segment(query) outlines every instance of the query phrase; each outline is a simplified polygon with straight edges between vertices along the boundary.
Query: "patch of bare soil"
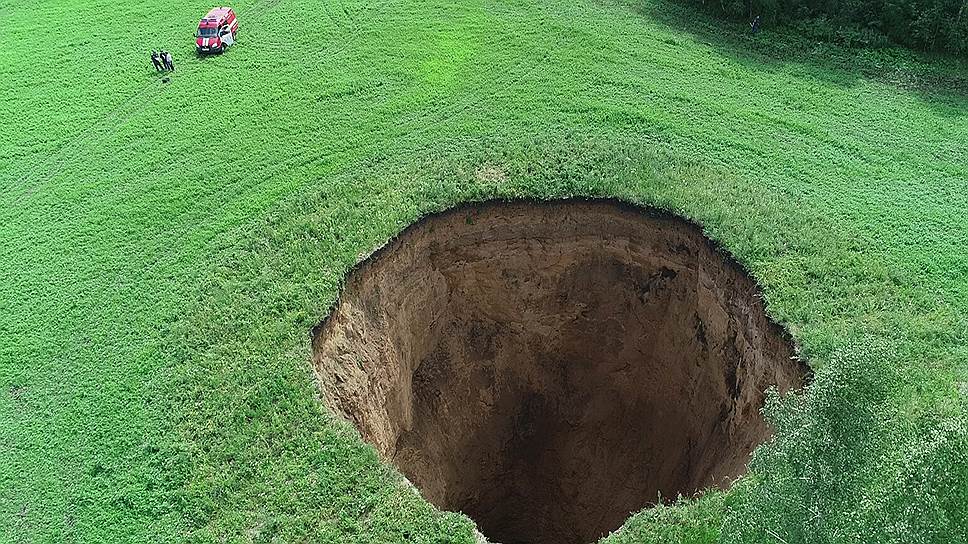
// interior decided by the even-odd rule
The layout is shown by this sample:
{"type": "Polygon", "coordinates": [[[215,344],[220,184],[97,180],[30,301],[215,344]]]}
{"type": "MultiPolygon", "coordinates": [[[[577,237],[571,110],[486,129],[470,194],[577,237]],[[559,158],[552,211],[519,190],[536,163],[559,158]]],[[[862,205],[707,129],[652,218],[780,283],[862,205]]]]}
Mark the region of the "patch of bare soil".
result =
{"type": "Polygon", "coordinates": [[[582,201],[489,203],[453,210],[421,220],[352,272],[334,313],[314,331],[314,364],[326,404],[347,419],[438,508],[467,513],[490,540],[507,544],[585,544],[619,527],[631,513],[658,501],[713,486],[724,487],[743,473],[751,451],[771,434],[759,411],[770,385],[783,391],[803,385],[805,372],[784,332],[766,317],[757,286],[743,270],[686,221],[607,201],[582,201]]]}

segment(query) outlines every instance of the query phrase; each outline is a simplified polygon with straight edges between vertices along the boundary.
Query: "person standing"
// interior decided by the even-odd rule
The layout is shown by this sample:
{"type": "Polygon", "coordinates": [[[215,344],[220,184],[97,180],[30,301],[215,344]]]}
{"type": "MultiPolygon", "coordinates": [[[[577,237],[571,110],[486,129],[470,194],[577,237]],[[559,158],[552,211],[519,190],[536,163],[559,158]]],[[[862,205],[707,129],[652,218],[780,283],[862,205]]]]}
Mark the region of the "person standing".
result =
{"type": "Polygon", "coordinates": [[[160,58],[159,53],[153,50],[151,53],[151,61],[157,72],[162,70],[162,63],[160,58]]]}
{"type": "Polygon", "coordinates": [[[757,34],[760,28],[761,20],[761,16],[757,15],[754,19],[750,24],[752,34],[755,35],[757,34]]]}
{"type": "Polygon", "coordinates": [[[165,63],[169,71],[175,71],[175,67],[174,67],[172,55],[167,51],[165,51],[164,54],[165,63]]]}

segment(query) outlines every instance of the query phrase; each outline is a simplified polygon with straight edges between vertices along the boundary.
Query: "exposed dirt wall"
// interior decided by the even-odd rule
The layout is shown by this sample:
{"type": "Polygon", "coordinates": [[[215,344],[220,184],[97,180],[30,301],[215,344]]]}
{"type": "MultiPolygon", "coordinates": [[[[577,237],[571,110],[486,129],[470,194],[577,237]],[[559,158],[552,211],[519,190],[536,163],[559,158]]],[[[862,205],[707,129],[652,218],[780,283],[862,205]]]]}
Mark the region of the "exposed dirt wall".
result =
{"type": "Polygon", "coordinates": [[[620,526],[630,513],[657,501],[711,486],[724,486],[743,473],[751,451],[771,434],[759,413],[766,388],[775,384],[781,391],[802,385],[804,372],[783,332],[766,318],[756,284],[688,222],[607,201],[566,201],[546,203],[488,203],[454,210],[420,221],[354,271],[333,314],[314,331],[314,363],[326,404],[345,417],[438,508],[465,511],[489,539],[507,544],[585,544],[620,526]]]}

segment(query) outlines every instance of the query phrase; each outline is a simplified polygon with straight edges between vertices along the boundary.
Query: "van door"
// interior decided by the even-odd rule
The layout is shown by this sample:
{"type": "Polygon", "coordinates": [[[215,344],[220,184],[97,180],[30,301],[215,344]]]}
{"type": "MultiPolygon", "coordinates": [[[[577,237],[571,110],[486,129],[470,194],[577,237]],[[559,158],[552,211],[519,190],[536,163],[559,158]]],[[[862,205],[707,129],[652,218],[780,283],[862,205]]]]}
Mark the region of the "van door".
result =
{"type": "Polygon", "coordinates": [[[220,27],[219,34],[221,40],[224,45],[229,46],[234,45],[234,37],[229,26],[227,24],[226,26],[220,27]]]}

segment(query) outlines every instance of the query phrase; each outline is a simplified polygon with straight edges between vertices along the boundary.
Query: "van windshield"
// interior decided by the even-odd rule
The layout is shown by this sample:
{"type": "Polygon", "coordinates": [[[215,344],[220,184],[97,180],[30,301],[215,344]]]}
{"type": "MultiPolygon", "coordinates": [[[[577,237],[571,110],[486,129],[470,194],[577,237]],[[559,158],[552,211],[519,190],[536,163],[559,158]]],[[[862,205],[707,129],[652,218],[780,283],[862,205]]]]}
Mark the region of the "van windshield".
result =
{"type": "Polygon", "coordinates": [[[198,36],[203,37],[215,36],[217,34],[217,30],[214,28],[198,28],[198,36]]]}

